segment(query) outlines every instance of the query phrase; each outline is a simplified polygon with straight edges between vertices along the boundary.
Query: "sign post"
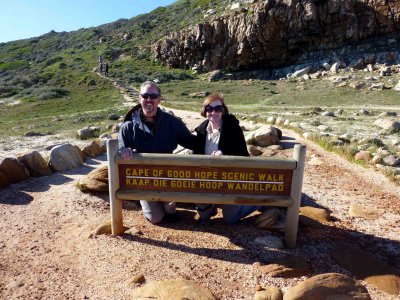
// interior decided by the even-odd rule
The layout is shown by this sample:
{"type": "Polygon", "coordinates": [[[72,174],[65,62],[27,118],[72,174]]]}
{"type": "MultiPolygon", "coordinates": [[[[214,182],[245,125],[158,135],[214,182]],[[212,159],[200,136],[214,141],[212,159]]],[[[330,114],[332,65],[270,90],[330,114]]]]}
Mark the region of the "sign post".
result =
{"type": "Polygon", "coordinates": [[[109,185],[112,222],[112,234],[119,235],[123,233],[122,210],[122,200],[137,200],[178,202],[275,206],[288,207],[285,235],[286,245],[291,248],[295,247],[297,232],[298,220],[305,155],[305,146],[296,144],[292,159],[248,157],[192,155],[155,154],[141,153],[134,154],[133,160],[123,160],[118,153],[117,140],[107,140],[107,146],[109,173],[109,185]]]}

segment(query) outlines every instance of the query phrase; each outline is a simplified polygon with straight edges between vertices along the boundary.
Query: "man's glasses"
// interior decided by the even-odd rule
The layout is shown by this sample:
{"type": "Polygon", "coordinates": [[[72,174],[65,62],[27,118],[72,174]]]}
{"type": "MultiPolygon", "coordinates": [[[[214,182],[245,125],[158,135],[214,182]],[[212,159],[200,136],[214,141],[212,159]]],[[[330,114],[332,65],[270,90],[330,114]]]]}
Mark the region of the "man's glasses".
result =
{"type": "Polygon", "coordinates": [[[143,99],[147,99],[149,98],[153,100],[158,98],[160,95],[158,94],[150,94],[146,93],[144,94],[140,94],[140,95],[143,99]]]}
{"type": "Polygon", "coordinates": [[[213,107],[213,106],[208,105],[208,106],[205,107],[205,111],[209,113],[212,113],[210,112],[214,111],[218,113],[224,112],[223,111],[223,107],[222,105],[218,105],[213,107]]]}

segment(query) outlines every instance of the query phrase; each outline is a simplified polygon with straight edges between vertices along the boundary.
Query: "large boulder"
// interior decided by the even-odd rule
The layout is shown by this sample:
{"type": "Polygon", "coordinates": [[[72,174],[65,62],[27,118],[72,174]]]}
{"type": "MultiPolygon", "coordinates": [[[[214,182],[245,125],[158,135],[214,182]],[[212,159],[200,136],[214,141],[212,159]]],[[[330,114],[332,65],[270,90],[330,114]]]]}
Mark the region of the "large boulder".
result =
{"type": "Polygon", "coordinates": [[[37,151],[33,151],[33,152],[17,155],[17,157],[18,161],[25,165],[29,172],[30,176],[35,177],[50,175],[52,172],[47,163],[40,153],[37,151]]]}
{"type": "Polygon", "coordinates": [[[29,178],[29,173],[25,166],[15,158],[6,158],[1,162],[0,166],[0,170],[4,175],[6,179],[9,183],[15,183],[20,182],[28,178],[29,178]]]}
{"type": "Polygon", "coordinates": [[[135,290],[132,295],[132,299],[138,299],[171,300],[179,300],[183,299],[188,300],[213,300],[217,299],[210,291],[203,287],[191,281],[182,279],[174,279],[172,280],[168,280],[158,281],[152,282],[146,285],[135,290]]]}
{"type": "Polygon", "coordinates": [[[51,151],[50,154],[49,164],[52,169],[57,172],[61,172],[72,169],[82,166],[83,162],[81,157],[76,149],[73,145],[69,144],[65,144],[54,147],[51,151]]]}
{"type": "Polygon", "coordinates": [[[79,182],[79,186],[83,191],[96,192],[108,192],[109,188],[108,183],[108,166],[106,165],[94,170],[93,170],[88,174],[79,182]]]}
{"type": "Polygon", "coordinates": [[[248,134],[245,138],[247,144],[252,144],[263,147],[269,147],[267,146],[275,145],[279,143],[279,136],[278,131],[275,127],[271,126],[265,125],[248,134]]]}
{"type": "Polygon", "coordinates": [[[325,273],[310,278],[289,289],[284,295],[283,300],[321,300],[332,299],[349,300],[353,299],[364,300],[369,300],[371,299],[366,288],[348,276],[336,273],[325,273]]]}

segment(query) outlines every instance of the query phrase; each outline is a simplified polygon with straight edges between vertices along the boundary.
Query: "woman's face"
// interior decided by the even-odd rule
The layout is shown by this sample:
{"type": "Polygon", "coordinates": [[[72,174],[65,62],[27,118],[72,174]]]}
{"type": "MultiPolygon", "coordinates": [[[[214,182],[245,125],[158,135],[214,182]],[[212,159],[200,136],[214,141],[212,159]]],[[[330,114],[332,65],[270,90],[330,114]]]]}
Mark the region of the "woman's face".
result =
{"type": "Polygon", "coordinates": [[[212,102],[205,108],[206,114],[207,119],[214,124],[216,124],[220,123],[222,117],[223,111],[222,102],[219,100],[217,100],[212,102]]]}

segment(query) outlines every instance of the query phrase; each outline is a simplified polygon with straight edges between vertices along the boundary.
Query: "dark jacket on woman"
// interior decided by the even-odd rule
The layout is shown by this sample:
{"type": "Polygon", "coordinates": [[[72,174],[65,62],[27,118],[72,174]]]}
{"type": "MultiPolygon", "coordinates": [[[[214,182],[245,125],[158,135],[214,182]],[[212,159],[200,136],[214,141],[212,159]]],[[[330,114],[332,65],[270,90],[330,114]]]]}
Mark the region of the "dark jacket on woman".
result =
{"type": "MultiPolygon", "coordinates": [[[[234,115],[227,114],[222,116],[222,128],[220,128],[221,132],[218,146],[218,150],[222,151],[223,155],[245,156],[249,156],[247,149],[245,140],[243,132],[240,126],[239,127],[239,122],[234,115]]],[[[205,154],[205,147],[207,135],[207,131],[206,130],[210,120],[206,120],[199,125],[199,126],[195,128],[197,134],[198,142],[198,147],[194,150],[194,154],[205,154]]]]}

